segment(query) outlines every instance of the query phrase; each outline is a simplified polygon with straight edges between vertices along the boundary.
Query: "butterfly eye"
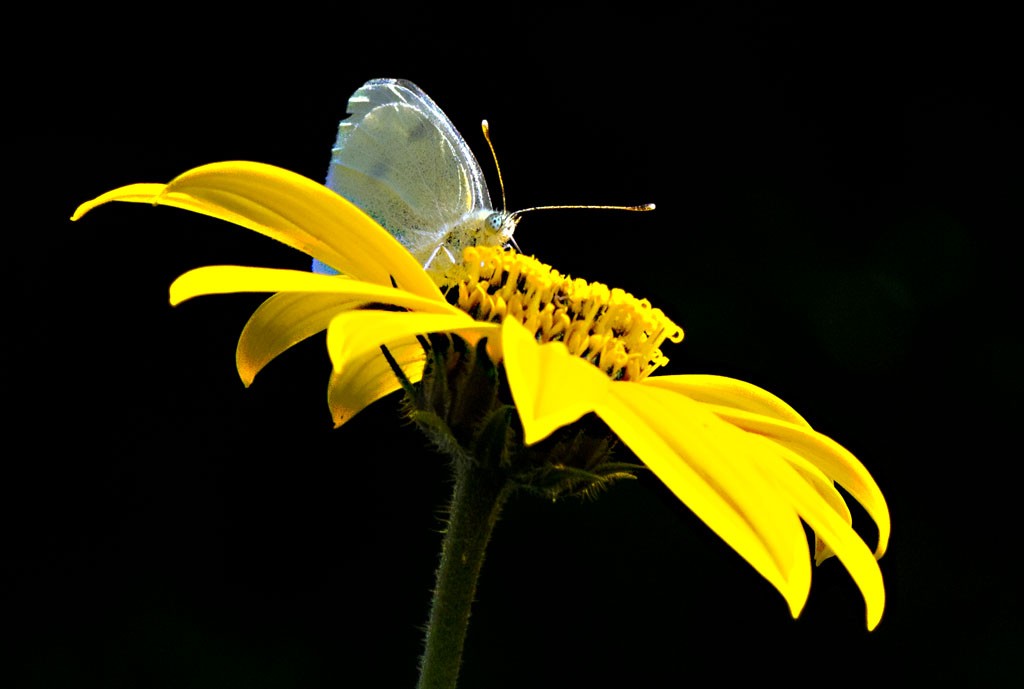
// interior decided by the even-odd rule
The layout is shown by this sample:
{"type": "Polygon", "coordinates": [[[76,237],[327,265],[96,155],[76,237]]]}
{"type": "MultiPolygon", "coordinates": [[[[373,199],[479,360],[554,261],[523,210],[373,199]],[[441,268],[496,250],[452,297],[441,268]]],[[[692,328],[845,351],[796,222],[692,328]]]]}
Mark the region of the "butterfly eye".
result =
{"type": "Polygon", "coordinates": [[[502,212],[495,212],[488,215],[487,221],[491,228],[495,230],[500,230],[504,225],[507,214],[502,212]]]}

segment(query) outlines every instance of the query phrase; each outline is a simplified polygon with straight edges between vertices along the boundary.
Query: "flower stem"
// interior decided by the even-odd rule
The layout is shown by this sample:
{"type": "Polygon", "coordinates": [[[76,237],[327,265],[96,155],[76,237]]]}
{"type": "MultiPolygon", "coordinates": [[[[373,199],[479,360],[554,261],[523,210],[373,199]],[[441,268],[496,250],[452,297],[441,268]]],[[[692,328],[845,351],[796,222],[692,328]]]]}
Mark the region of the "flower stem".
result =
{"type": "Polygon", "coordinates": [[[443,541],[440,562],[425,640],[425,651],[421,661],[418,689],[454,689],[458,678],[471,608],[487,545],[507,494],[507,480],[504,474],[469,461],[454,461],[455,477],[447,527],[443,541]]]}

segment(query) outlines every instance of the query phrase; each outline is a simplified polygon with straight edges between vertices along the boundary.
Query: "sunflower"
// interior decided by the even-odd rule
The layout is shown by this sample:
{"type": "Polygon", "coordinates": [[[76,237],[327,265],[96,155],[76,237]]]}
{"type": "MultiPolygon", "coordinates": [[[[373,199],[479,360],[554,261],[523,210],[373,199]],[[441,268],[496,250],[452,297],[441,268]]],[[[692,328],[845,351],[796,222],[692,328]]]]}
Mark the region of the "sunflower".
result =
{"type": "MultiPolygon", "coordinates": [[[[682,340],[683,331],[658,309],[624,291],[562,275],[537,259],[498,247],[468,247],[459,276],[439,286],[400,243],[355,206],[318,182],[276,167],[250,162],[225,162],[196,167],[166,184],[135,184],[116,189],[79,206],[72,220],[111,200],[177,207],[226,220],[276,239],[339,271],[338,275],[242,266],[207,266],[183,274],[169,288],[172,305],[200,295],[243,292],[273,293],[253,314],[241,333],[235,359],[246,386],[267,363],[299,341],[324,330],[332,366],[327,398],[335,425],[342,426],[363,408],[404,387],[411,415],[452,455],[467,455],[465,466],[486,465],[492,473],[463,482],[463,492],[493,497],[479,508],[479,520],[492,525],[509,486],[532,487],[553,496],[585,490],[631,474],[629,467],[608,460],[609,440],[623,444],[686,505],[780,592],[796,618],[809,595],[812,560],[804,523],[815,532],[813,557],[817,565],[834,554],[847,569],[864,596],[868,630],[877,627],[883,612],[886,594],[877,560],[885,553],[891,525],[884,496],[864,466],[837,442],[816,431],[786,403],[761,388],[739,380],[711,375],[652,375],[667,362],[661,345],[682,340]],[[862,505],[877,527],[878,539],[873,552],[852,527],[851,513],[837,484],[862,505]],[[596,436],[574,430],[595,417],[603,424],[596,436]]],[[[489,526],[477,547],[481,562],[489,526]]],[[[480,563],[464,576],[475,579],[480,563]]],[[[452,523],[449,537],[462,528],[452,523]]]]}

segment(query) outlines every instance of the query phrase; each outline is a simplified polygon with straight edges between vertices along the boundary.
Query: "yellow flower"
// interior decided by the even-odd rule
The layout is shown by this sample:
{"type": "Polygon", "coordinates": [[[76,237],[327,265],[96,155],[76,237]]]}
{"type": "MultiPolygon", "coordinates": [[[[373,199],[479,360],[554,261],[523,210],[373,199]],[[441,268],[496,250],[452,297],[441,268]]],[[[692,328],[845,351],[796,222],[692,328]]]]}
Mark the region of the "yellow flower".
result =
{"type": "Polygon", "coordinates": [[[492,248],[476,247],[466,250],[465,275],[443,292],[396,239],[353,205],[317,182],[275,167],[247,161],[205,165],[186,172],[168,184],[137,184],[115,189],[77,208],[73,221],[98,205],[115,200],[174,206],[233,222],[278,240],[340,271],[340,275],[238,266],[208,266],[188,272],[171,284],[172,305],[198,295],[249,291],[274,293],[254,313],[241,334],[235,359],[246,386],[268,362],[295,343],[325,329],[332,369],[327,398],[337,427],[365,407],[401,387],[396,368],[412,383],[422,380],[426,359],[423,335],[452,332],[472,344],[484,341],[489,358],[502,364],[528,446],[593,412],[668,488],[779,591],[796,618],[807,599],[811,578],[810,555],[803,522],[815,531],[815,562],[835,554],[852,576],[865,598],[868,629],[874,629],[882,615],[886,595],[877,559],[885,553],[890,529],[888,509],[881,491],[863,465],[838,443],[814,430],[797,412],[767,391],[738,380],[708,375],[650,375],[667,361],[659,349],[664,340],[679,341],[683,333],[662,312],[620,290],[564,277],[532,258],[492,248]],[[879,539],[873,553],[852,527],[852,516],[836,483],[860,503],[876,524],[879,539]]]}

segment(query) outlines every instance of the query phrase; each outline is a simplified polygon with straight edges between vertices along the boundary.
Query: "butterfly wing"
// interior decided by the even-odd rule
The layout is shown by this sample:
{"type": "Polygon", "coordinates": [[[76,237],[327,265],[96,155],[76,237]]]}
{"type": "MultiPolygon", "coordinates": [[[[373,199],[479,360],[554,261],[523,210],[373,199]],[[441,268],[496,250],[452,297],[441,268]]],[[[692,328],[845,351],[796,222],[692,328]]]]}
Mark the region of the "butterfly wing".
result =
{"type": "Polygon", "coordinates": [[[428,259],[443,241],[449,227],[468,213],[490,208],[490,199],[480,166],[466,143],[443,112],[422,90],[409,81],[390,79],[370,80],[352,95],[348,104],[349,117],[341,122],[328,173],[327,186],[357,205],[393,234],[422,262],[428,259]]]}

